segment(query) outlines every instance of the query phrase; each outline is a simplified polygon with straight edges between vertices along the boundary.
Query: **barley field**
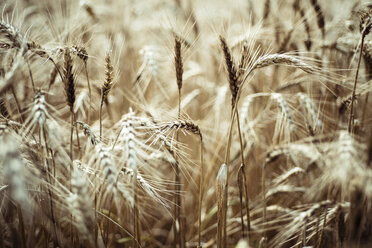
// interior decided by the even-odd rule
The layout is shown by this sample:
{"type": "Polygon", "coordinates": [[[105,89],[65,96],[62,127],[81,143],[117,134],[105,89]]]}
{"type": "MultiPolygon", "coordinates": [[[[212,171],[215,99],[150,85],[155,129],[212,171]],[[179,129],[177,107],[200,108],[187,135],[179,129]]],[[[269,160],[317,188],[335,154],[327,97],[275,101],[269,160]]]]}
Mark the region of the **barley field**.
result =
{"type": "Polygon", "coordinates": [[[372,86],[372,2],[355,0],[82,0],[0,0],[0,247],[176,247],[220,248],[333,247],[372,247],[372,111],[369,93],[372,86]]]}

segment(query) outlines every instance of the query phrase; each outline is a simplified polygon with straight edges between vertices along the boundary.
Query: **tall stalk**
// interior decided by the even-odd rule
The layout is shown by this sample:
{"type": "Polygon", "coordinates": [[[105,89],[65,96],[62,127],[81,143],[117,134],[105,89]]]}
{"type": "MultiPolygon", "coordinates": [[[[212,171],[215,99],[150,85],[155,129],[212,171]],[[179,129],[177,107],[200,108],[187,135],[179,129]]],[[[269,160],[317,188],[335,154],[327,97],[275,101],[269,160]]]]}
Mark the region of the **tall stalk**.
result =
{"type": "MultiPolygon", "coordinates": [[[[175,191],[175,202],[174,213],[175,217],[174,234],[175,235],[174,246],[177,247],[177,243],[180,248],[185,248],[185,239],[183,235],[183,224],[181,218],[182,205],[181,198],[181,173],[178,162],[175,165],[175,184],[176,182],[175,191]]],[[[178,120],[180,120],[181,110],[181,93],[183,81],[183,66],[181,50],[181,41],[177,38],[175,38],[175,67],[176,75],[178,90],[178,120]]],[[[176,142],[178,142],[178,131],[176,131],[176,142]]]]}
{"type": "MultiPolygon", "coordinates": [[[[63,80],[66,98],[67,105],[69,106],[70,114],[70,124],[71,128],[70,133],[70,153],[69,151],[70,159],[70,189],[71,191],[72,184],[72,180],[73,158],[73,142],[74,120],[74,114],[73,110],[75,101],[75,80],[73,72],[73,64],[70,52],[70,50],[67,46],[64,50],[64,68],[63,80]]],[[[70,227],[71,241],[71,245],[75,244],[74,243],[74,240],[72,219],[72,215],[70,215],[70,227]]]]}
{"type": "Polygon", "coordinates": [[[226,188],[228,176],[227,166],[226,164],[222,164],[219,170],[216,180],[216,184],[217,204],[218,208],[217,217],[217,248],[227,247],[226,246],[226,239],[224,238],[226,234],[225,231],[226,230],[225,226],[225,222],[226,218],[225,219],[226,210],[225,212],[227,201],[226,197],[227,193],[226,188]]]}
{"type": "Polygon", "coordinates": [[[362,31],[361,36],[361,40],[360,49],[356,73],[355,76],[352,94],[351,101],[349,118],[348,125],[348,132],[351,133],[352,133],[352,123],[354,118],[354,114],[353,111],[355,98],[356,92],[356,88],[359,72],[362,55],[363,48],[366,35],[369,33],[372,26],[372,24],[369,15],[365,17],[365,19],[362,18],[362,22],[365,21],[365,25],[362,31]]]}
{"type": "Polygon", "coordinates": [[[198,219],[198,248],[201,248],[201,233],[202,229],[201,216],[202,209],[203,191],[203,184],[204,170],[203,151],[203,140],[201,134],[200,135],[200,161],[201,165],[200,170],[199,189],[199,194],[198,219]]]}
{"type": "MultiPolygon", "coordinates": [[[[239,138],[241,162],[242,166],[242,173],[245,174],[245,164],[243,143],[240,124],[239,118],[239,114],[236,108],[239,90],[241,82],[242,70],[248,60],[246,54],[248,50],[247,44],[243,48],[243,53],[240,62],[239,67],[239,71],[236,70],[236,66],[234,62],[232,57],[231,52],[224,37],[220,36],[219,38],[221,47],[224,53],[226,67],[228,74],[230,90],[232,95],[232,102],[231,123],[232,123],[234,122],[235,111],[237,115],[237,126],[239,138]]],[[[227,196],[228,188],[228,178],[225,191],[226,195],[224,199],[226,200],[225,204],[224,224],[224,234],[223,241],[226,246],[226,230],[227,226],[226,224],[228,201],[228,194],[227,196]]],[[[227,165],[227,172],[229,172],[229,165],[228,161],[229,159],[229,149],[227,149],[225,160],[225,164],[227,165]]],[[[231,138],[232,124],[230,125],[230,129],[228,145],[229,148],[231,142],[231,138]]],[[[243,186],[241,183],[241,187],[239,187],[241,197],[242,195],[243,186]]],[[[244,237],[244,225],[243,221],[242,222],[242,232],[244,237]]],[[[244,216],[240,217],[242,221],[244,216]]],[[[241,213],[242,216],[243,214],[242,208],[241,213]]],[[[241,203],[241,208],[244,206],[241,203]]],[[[247,216],[249,213],[247,210],[247,216]]],[[[249,209],[249,207],[246,208],[249,209]]]]}

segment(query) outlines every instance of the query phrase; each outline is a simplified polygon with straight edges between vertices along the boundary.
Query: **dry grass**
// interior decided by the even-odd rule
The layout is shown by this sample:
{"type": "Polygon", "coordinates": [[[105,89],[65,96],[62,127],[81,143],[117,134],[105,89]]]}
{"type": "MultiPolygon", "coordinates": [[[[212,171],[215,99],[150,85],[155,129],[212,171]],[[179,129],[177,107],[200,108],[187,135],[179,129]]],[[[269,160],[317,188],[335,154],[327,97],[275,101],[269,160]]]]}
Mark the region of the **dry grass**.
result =
{"type": "Polygon", "coordinates": [[[370,99],[372,58],[371,47],[372,7],[367,1],[313,0],[306,1],[202,0],[183,1],[165,0],[143,1],[96,0],[72,1],[5,0],[1,2],[0,43],[0,247],[267,247],[372,247],[372,133],[370,99]]]}

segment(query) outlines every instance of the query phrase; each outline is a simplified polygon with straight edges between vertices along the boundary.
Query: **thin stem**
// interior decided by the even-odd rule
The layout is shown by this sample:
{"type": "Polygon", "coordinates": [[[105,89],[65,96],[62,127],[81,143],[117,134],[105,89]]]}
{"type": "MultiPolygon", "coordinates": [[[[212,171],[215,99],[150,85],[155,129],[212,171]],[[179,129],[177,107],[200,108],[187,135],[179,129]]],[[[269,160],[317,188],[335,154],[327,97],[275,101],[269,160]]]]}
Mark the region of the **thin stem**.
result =
{"type": "Polygon", "coordinates": [[[53,173],[53,179],[54,179],[53,183],[55,183],[56,173],[56,166],[54,152],[52,150],[48,150],[50,151],[50,155],[52,159],[53,173]]]}
{"type": "Polygon", "coordinates": [[[226,182],[226,185],[224,189],[224,193],[223,210],[223,247],[226,248],[227,246],[227,218],[228,200],[228,185],[226,182]]]}
{"type": "Polygon", "coordinates": [[[266,240],[266,178],[265,167],[265,163],[262,168],[262,185],[263,203],[263,223],[264,237],[266,240]]]}
{"type": "MultiPolygon", "coordinates": [[[[220,199],[218,199],[218,206],[217,223],[217,248],[222,248],[222,240],[223,218],[224,220],[223,214],[224,216],[223,206],[220,206],[220,199]]],[[[217,191],[217,197],[219,198],[221,197],[220,192],[217,191]]],[[[224,201],[224,196],[222,195],[222,201],[224,201]]],[[[216,186],[219,187],[218,185],[216,186]]],[[[223,192],[221,193],[224,194],[223,192]]],[[[216,183],[218,184],[218,182],[216,183]]]]}
{"type": "Polygon", "coordinates": [[[103,100],[101,100],[99,115],[100,127],[100,141],[102,141],[102,112],[103,104],[103,100]]]}
{"type": "MultiPolygon", "coordinates": [[[[227,172],[229,172],[229,167],[230,153],[231,140],[232,136],[232,130],[235,114],[235,106],[232,114],[228,135],[228,140],[225,153],[225,163],[227,166],[227,172]]],[[[228,174],[228,179],[229,177],[229,173],[228,174]]]]}
{"type": "MultiPolygon", "coordinates": [[[[77,127],[75,128],[77,141],[78,146],[78,150],[79,158],[80,160],[82,155],[81,150],[80,141],[78,129],[77,127]]],[[[74,123],[76,123],[76,117],[74,113],[73,115],[74,119],[74,123]]]]}
{"type": "Polygon", "coordinates": [[[35,93],[36,89],[35,91],[35,85],[32,72],[31,69],[28,59],[26,59],[27,64],[30,77],[34,93],[35,93]]]}
{"type": "Polygon", "coordinates": [[[181,110],[181,89],[179,89],[179,93],[178,106],[178,120],[180,120],[181,110]]]}
{"type": "Polygon", "coordinates": [[[245,237],[244,217],[243,210],[243,192],[242,173],[242,169],[244,165],[242,164],[240,168],[239,167],[238,176],[238,182],[239,194],[240,212],[241,230],[242,235],[242,239],[246,238],[245,237]]]}
{"type": "Polygon", "coordinates": [[[70,165],[70,176],[72,175],[73,157],[73,139],[74,123],[74,117],[73,113],[70,113],[71,124],[70,135],[70,155],[69,153],[71,162],[70,165]]]}
{"type": "MultiPolygon", "coordinates": [[[[70,113],[71,119],[71,123],[70,140],[70,176],[70,192],[72,189],[72,178],[73,160],[73,126],[74,120],[72,112],[70,113]]],[[[73,216],[71,213],[70,218],[70,227],[71,243],[72,247],[74,245],[73,230],[73,226],[72,222],[73,216]]]]}
{"type": "Polygon", "coordinates": [[[200,139],[200,161],[201,165],[200,170],[199,191],[199,204],[198,211],[199,209],[198,224],[198,248],[201,248],[201,230],[202,232],[201,221],[202,204],[203,196],[203,179],[204,175],[203,152],[203,141],[201,136],[200,139]]]}
{"type": "Polygon", "coordinates": [[[241,155],[241,163],[244,164],[245,164],[244,155],[244,151],[242,137],[240,123],[239,117],[239,113],[237,109],[236,108],[237,119],[236,117],[237,121],[237,124],[239,139],[240,146],[241,152],[240,151],[241,155]]]}
{"type": "Polygon", "coordinates": [[[250,219],[249,204],[249,200],[247,188],[247,183],[245,171],[245,163],[243,145],[241,130],[240,124],[239,113],[237,109],[236,110],[237,118],[237,122],[239,137],[241,153],[242,166],[241,166],[243,178],[242,182],[244,186],[245,191],[245,195],[246,203],[245,205],[246,209],[248,229],[248,238],[250,238],[250,219]]]}
{"type": "Polygon", "coordinates": [[[174,247],[177,247],[179,240],[179,224],[180,226],[179,219],[179,199],[178,195],[180,191],[180,187],[179,180],[180,182],[179,176],[180,178],[180,172],[178,163],[175,163],[175,183],[176,181],[175,190],[174,209],[175,220],[174,227],[174,247]]]}
{"type": "Polygon", "coordinates": [[[251,236],[251,228],[250,217],[249,202],[249,198],[247,185],[247,181],[244,168],[243,169],[243,182],[245,193],[245,198],[246,202],[245,206],[246,208],[247,222],[248,240],[250,240],[251,236]]]}
{"type": "MultiPolygon", "coordinates": [[[[240,168],[240,173],[244,174],[245,176],[245,167],[244,152],[242,136],[241,131],[239,116],[238,110],[236,110],[237,116],[237,125],[239,137],[241,160],[242,165],[240,168]]],[[[243,182],[241,174],[240,177],[238,174],[238,178],[240,182],[239,188],[240,202],[241,221],[242,229],[242,235],[243,239],[245,236],[244,232],[243,209],[242,194],[243,196],[243,186],[242,188],[243,182]]]]}
{"type": "Polygon", "coordinates": [[[353,111],[355,98],[357,81],[359,72],[362,55],[362,52],[364,44],[365,32],[365,28],[362,33],[362,35],[360,51],[359,55],[357,68],[354,83],[352,95],[350,108],[350,112],[348,126],[348,132],[351,133],[352,133],[352,120],[354,119],[354,115],[353,111]]]}
{"type": "MultiPolygon", "coordinates": [[[[180,195],[181,189],[181,180],[180,169],[178,163],[176,163],[175,167],[175,180],[176,184],[175,189],[175,206],[174,210],[175,214],[175,228],[174,232],[175,236],[175,247],[177,247],[177,242],[180,248],[182,248],[182,242],[180,230],[182,229],[181,226],[182,225],[180,216],[181,214],[181,199],[180,195]]],[[[178,108],[178,120],[180,120],[181,106],[181,90],[179,87],[178,108]]],[[[178,131],[178,130],[176,132],[176,146],[179,138],[178,131]]]]}

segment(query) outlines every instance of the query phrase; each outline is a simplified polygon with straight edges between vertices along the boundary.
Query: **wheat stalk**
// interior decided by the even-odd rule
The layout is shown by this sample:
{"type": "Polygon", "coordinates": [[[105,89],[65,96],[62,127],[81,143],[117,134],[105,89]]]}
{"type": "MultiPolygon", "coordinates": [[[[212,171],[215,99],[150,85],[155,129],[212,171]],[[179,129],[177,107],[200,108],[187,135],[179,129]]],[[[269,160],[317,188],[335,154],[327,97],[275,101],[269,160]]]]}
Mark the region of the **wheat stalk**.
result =
{"type": "Polygon", "coordinates": [[[227,187],[226,189],[227,181],[228,177],[227,166],[226,164],[222,164],[219,170],[216,180],[216,185],[217,203],[218,207],[217,226],[217,247],[226,247],[226,233],[224,233],[226,222],[226,216],[227,198],[226,200],[227,191],[226,193],[227,187]]]}
{"type": "MultiPolygon", "coordinates": [[[[178,167],[178,163],[176,163],[175,174],[175,180],[176,184],[175,189],[175,194],[174,205],[175,203],[174,212],[175,217],[174,232],[174,242],[175,246],[179,245],[180,248],[185,247],[185,241],[183,237],[183,227],[184,229],[183,223],[181,219],[182,211],[182,200],[180,195],[181,187],[181,179],[180,168],[178,167]]],[[[183,84],[183,64],[181,50],[181,41],[175,37],[175,46],[174,48],[175,54],[174,58],[175,62],[176,80],[178,89],[178,119],[180,119],[181,111],[181,92],[183,84]]],[[[178,143],[178,131],[176,134],[176,140],[178,143]]]]}
{"type": "MultiPolygon", "coordinates": [[[[232,96],[232,121],[233,123],[235,113],[234,111],[234,107],[236,104],[239,90],[241,82],[241,75],[244,75],[241,71],[242,67],[247,64],[247,54],[246,54],[249,49],[247,44],[243,52],[242,57],[239,66],[239,72],[236,71],[234,62],[230,51],[228,47],[224,38],[220,35],[220,43],[225,56],[225,61],[229,77],[229,81],[230,89],[232,96]]],[[[236,110],[237,118],[237,125],[239,137],[240,151],[242,167],[242,172],[245,176],[245,161],[243,151],[243,143],[238,110],[236,110]]],[[[227,162],[228,156],[228,152],[226,152],[225,162],[228,167],[229,163],[227,162]]],[[[248,203],[249,201],[246,193],[247,209],[249,209],[248,203]]],[[[240,192],[243,190],[242,187],[239,187],[240,192]]],[[[228,202],[228,197],[226,194],[226,202],[228,202]]],[[[224,227],[225,228],[224,232],[226,233],[226,223],[224,227]]],[[[249,211],[247,211],[248,218],[249,220],[249,211]]],[[[228,182],[226,186],[228,192],[228,182]]],[[[228,203],[226,203],[226,212],[228,203]]],[[[229,137],[229,143],[230,141],[231,137],[229,137]]],[[[244,229],[242,232],[244,236],[244,229]]],[[[250,230],[248,232],[250,235],[250,230]]],[[[223,238],[226,239],[226,237],[223,238]]],[[[242,208],[241,211],[242,213],[242,208]]]]}
{"type": "Polygon", "coordinates": [[[74,120],[74,114],[73,110],[75,101],[75,81],[73,71],[72,59],[71,57],[69,48],[65,48],[64,55],[64,71],[63,80],[66,98],[66,101],[69,107],[70,111],[71,126],[70,141],[70,158],[72,162],[73,160],[73,136],[74,124],[73,126],[74,120]]]}
{"type": "Polygon", "coordinates": [[[365,36],[368,35],[372,27],[372,22],[371,18],[369,14],[366,14],[362,16],[361,21],[361,32],[360,51],[358,61],[357,68],[355,76],[352,94],[350,107],[350,111],[348,125],[348,131],[352,133],[352,123],[354,119],[354,115],[353,111],[356,92],[356,88],[359,72],[360,65],[364,43],[365,36]]]}

